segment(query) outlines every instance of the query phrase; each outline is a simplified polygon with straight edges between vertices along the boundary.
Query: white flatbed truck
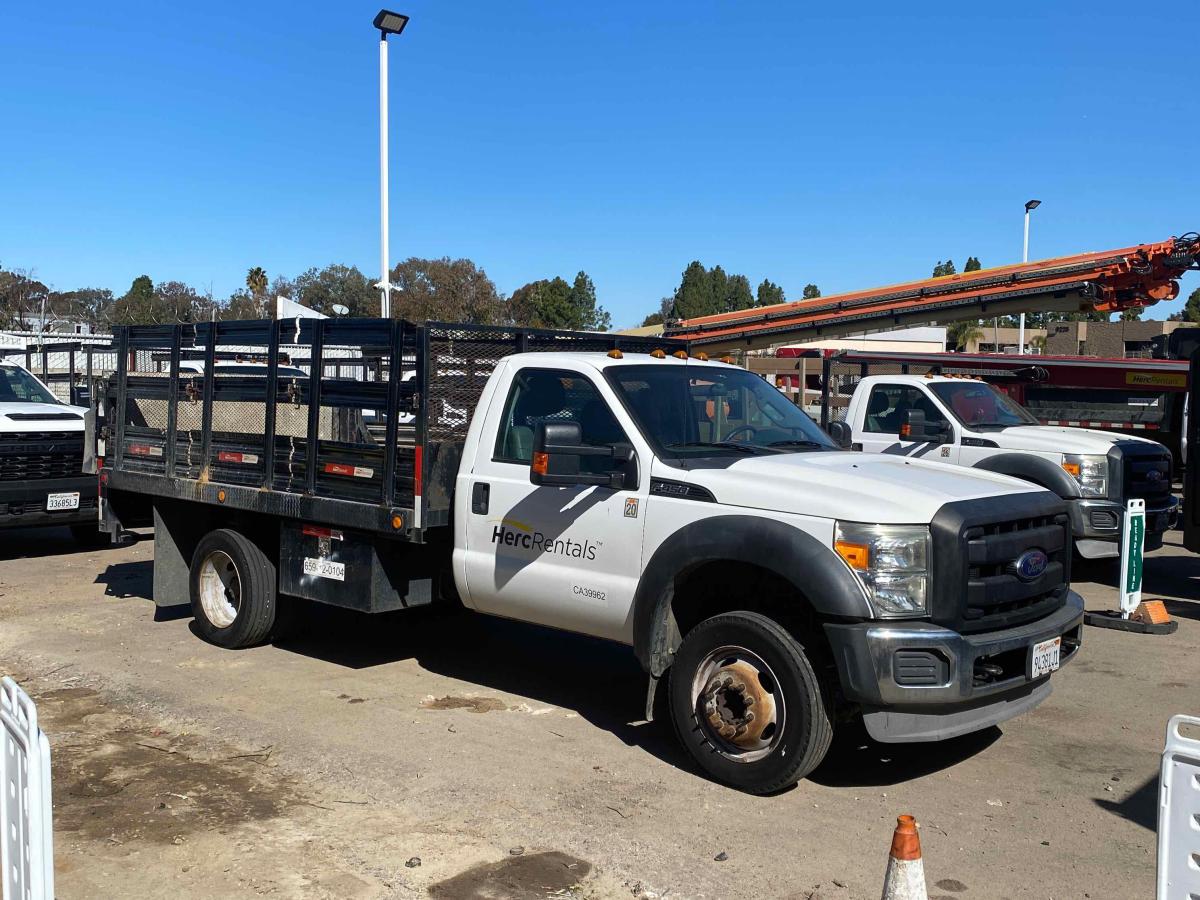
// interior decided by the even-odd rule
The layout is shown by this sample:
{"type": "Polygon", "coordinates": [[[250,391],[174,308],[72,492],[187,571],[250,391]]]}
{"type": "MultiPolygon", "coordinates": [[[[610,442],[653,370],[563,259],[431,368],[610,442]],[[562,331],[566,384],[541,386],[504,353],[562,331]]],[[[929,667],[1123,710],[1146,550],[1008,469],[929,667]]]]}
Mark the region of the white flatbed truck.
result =
{"type": "Polygon", "coordinates": [[[630,646],[649,677],[647,718],[661,681],[679,740],[707,775],[748,792],[773,793],[810,773],[826,755],[836,723],[859,715],[881,741],[933,741],[985,728],[1033,708],[1050,694],[1052,676],[1080,647],[1082,601],[1070,588],[1071,531],[1065,503],[1051,492],[1011,477],[894,456],[841,452],[813,421],[766,382],[735,366],[690,356],[683,344],[614,335],[398,321],[309,319],[120,329],[121,367],[110,383],[100,441],[103,527],[114,534],[137,523],[155,525],[154,597],[157,605],[191,604],[199,634],[222,647],[243,647],[270,639],[280,611],[297,597],[369,612],[455,601],[472,610],[608,639],[630,646]],[[260,348],[266,371],[225,374],[213,362],[224,344],[260,348]],[[342,373],[356,352],[367,376],[333,377],[322,356],[333,347],[342,373]],[[169,353],[168,372],[140,373],[138,357],[169,353]],[[210,361],[198,371],[180,371],[181,353],[201,349],[210,361]],[[278,370],[283,345],[303,378],[278,370]],[[376,410],[374,428],[362,428],[363,410],[376,410]]]}

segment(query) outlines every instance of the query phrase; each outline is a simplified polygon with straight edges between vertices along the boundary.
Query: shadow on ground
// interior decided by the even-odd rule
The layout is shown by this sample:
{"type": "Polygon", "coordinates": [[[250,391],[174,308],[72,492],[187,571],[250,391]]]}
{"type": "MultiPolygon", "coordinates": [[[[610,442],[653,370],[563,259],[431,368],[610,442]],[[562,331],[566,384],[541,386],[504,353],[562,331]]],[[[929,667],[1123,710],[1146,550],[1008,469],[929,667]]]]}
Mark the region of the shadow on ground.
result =
{"type": "Polygon", "coordinates": [[[3,530],[3,540],[0,544],[0,559],[6,560],[28,558],[38,558],[76,553],[84,550],[66,527],[44,527],[7,529],[3,530]]]}
{"type": "Polygon", "coordinates": [[[532,701],[573,710],[591,723],[673,765],[691,770],[690,761],[677,745],[664,704],[666,690],[660,690],[654,722],[643,720],[647,680],[630,649],[610,642],[533,625],[456,610],[421,609],[372,615],[313,604],[302,611],[295,636],[275,641],[277,647],[352,669],[367,668],[412,658],[428,671],[490,689],[527,697],[532,701]]]}
{"type": "Polygon", "coordinates": [[[1093,802],[1099,807],[1118,816],[1153,832],[1157,830],[1158,802],[1158,775],[1156,774],[1122,800],[1093,799],[1093,802]]]}
{"type": "MultiPolygon", "coordinates": [[[[411,658],[427,670],[488,689],[510,693],[577,712],[590,723],[672,765],[693,772],[698,771],[676,740],[666,704],[666,684],[660,684],[653,722],[643,720],[647,679],[629,648],[604,641],[533,625],[470,613],[422,609],[371,617],[346,610],[315,606],[304,611],[303,630],[291,639],[275,641],[278,647],[356,670],[411,658]]],[[[860,722],[841,726],[826,763],[810,777],[821,784],[844,787],[894,784],[948,768],[986,749],[1002,734],[998,728],[935,745],[883,745],[870,740],[860,722]]]]}
{"type": "Polygon", "coordinates": [[[888,786],[945,770],[986,750],[1002,736],[1001,729],[994,726],[972,734],[935,743],[885,744],[872,740],[860,722],[841,725],[826,760],[808,779],[828,787],[865,787],[888,786]]]}
{"type": "Polygon", "coordinates": [[[152,560],[140,560],[110,564],[96,577],[94,583],[105,585],[105,596],[122,599],[133,598],[152,600],[153,564],[152,560]]]}

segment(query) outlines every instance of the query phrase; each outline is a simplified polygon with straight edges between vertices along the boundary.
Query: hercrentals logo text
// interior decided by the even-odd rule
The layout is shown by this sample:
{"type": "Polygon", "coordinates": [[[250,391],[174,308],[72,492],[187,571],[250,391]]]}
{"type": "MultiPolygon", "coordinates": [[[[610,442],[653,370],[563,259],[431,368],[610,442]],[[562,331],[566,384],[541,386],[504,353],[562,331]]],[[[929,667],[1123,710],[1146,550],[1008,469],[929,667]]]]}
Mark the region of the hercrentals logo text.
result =
{"type": "Polygon", "coordinates": [[[505,521],[493,528],[492,543],[523,548],[539,553],[545,553],[587,560],[595,560],[597,545],[589,540],[579,541],[567,538],[548,536],[537,530],[518,531],[508,527],[509,523],[505,521]]]}

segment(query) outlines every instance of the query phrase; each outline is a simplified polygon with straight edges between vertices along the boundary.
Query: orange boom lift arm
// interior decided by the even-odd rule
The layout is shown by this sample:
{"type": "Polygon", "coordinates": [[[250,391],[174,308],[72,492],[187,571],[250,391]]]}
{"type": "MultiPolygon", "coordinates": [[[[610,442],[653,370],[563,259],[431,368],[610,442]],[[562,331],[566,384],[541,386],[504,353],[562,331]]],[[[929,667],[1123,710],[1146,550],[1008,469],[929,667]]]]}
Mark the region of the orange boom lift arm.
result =
{"type": "Polygon", "coordinates": [[[754,349],[790,340],[809,339],[961,319],[984,318],[1035,311],[1110,312],[1143,307],[1179,296],[1179,277],[1187,270],[1200,268],[1200,234],[1192,232],[1162,242],[999,267],[856,292],[696,318],[667,325],[666,335],[717,349],[754,349]]]}

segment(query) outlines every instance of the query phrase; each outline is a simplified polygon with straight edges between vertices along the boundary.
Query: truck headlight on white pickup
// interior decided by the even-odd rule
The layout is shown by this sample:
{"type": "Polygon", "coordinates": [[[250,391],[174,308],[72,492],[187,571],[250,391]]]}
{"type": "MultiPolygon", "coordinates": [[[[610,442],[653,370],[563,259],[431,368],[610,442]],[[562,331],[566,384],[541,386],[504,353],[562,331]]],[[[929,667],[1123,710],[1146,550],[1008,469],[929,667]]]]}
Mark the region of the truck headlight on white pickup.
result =
{"type": "Polygon", "coordinates": [[[886,618],[924,616],[928,610],[929,554],[930,534],[927,526],[899,525],[881,525],[847,522],[836,522],[834,548],[863,584],[876,615],[886,618]]]}
{"type": "Polygon", "coordinates": [[[1061,464],[1063,469],[1074,478],[1079,485],[1083,496],[1088,497],[1107,497],[1108,461],[1106,456],[1091,454],[1065,454],[1061,464]]]}

